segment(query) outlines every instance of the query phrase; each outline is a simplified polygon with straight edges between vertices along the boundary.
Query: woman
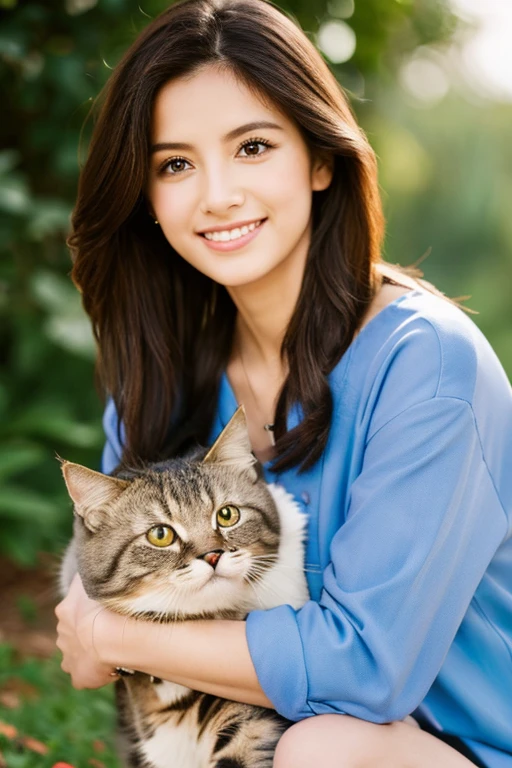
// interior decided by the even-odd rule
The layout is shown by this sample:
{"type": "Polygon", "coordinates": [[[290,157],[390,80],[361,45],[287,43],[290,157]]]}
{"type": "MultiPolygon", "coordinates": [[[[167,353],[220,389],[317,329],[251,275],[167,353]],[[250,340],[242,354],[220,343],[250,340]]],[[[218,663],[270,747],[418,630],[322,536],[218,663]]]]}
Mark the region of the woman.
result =
{"type": "Polygon", "coordinates": [[[78,578],[57,610],[63,665],[77,688],[105,685],[118,664],[227,698],[272,707],[296,722],[276,747],[275,766],[338,768],[342,766],[512,766],[512,624],[512,556],[511,525],[512,395],[505,374],[485,339],[462,311],[418,281],[381,261],[383,225],[374,155],[326,64],[298,26],[265,0],[189,0],[171,7],[146,28],[119,64],[110,80],[82,175],[70,242],[75,258],[73,275],[98,338],[100,382],[111,395],[104,420],[107,437],[102,470],[109,473],[119,461],[153,460],[182,451],[194,442],[210,444],[241,401],[245,406],[252,446],[269,480],[278,480],[301,501],[309,517],[307,556],[311,600],[298,612],[287,606],[251,613],[246,622],[214,621],[157,626],[115,616],[87,598],[78,578]],[[412,712],[422,729],[402,721],[412,712]]]}

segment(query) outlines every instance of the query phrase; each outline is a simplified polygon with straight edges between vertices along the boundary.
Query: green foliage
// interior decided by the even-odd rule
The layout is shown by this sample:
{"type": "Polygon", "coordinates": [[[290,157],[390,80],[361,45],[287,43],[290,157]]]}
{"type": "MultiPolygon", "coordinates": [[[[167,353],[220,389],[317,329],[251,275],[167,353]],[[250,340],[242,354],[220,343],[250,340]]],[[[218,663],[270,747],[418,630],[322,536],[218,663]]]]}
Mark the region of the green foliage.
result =
{"type": "Polygon", "coordinates": [[[479,314],[471,316],[491,342],[507,373],[512,377],[512,303],[510,299],[510,281],[503,277],[512,273],[512,227],[508,211],[512,194],[512,153],[507,130],[511,117],[512,107],[497,105],[479,108],[455,96],[427,110],[413,109],[405,103],[398,92],[388,89],[373,113],[370,125],[381,168],[381,180],[387,192],[385,198],[388,227],[386,258],[393,263],[413,264],[430,252],[421,265],[426,277],[451,297],[469,296],[465,306],[479,314]]]}
{"type": "MultiPolygon", "coordinates": [[[[78,176],[90,133],[89,109],[124,50],[148,22],[168,5],[159,0],[0,0],[0,85],[3,103],[0,125],[0,292],[0,520],[0,551],[29,565],[39,549],[59,550],[71,532],[71,508],[54,454],[98,468],[102,442],[101,405],[93,386],[94,346],[91,331],[69,278],[70,260],[65,244],[78,176]]],[[[331,67],[342,84],[361,98],[353,103],[379,152],[390,219],[388,253],[392,261],[412,262],[433,244],[431,276],[453,295],[484,286],[478,308],[489,311],[484,322],[512,367],[510,338],[504,320],[505,284],[498,276],[511,237],[509,217],[502,204],[499,215],[491,212],[469,171],[480,131],[479,158],[496,152],[485,138],[507,128],[489,122],[473,132],[474,144],[456,141],[458,114],[468,123],[467,110],[448,115],[443,106],[430,114],[407,108],[393,81],[404,56],[419,46],[448,41],[456,25],[447,0],[287,0],[279,5],[298,20],[313,41],[322,22],[339,18],[353,28],[358,42],[352,60],[331,67]],[[435,175],[449,166],[451,182],[441,194],[435,175]],[[445,121],[453,140],[454,154],[444,146],[445,121]],[[424,173],[431,179],[420,188],[412,182],[424,173]],[[453,265],[452,278],[440,269],[442,261],[453,265]],[[403,188],[396,188],[396,169],[402,168],[403,188]],[[493,267],[478,266],[483,255],[493,267]],[[459,281],[460,270],[472,279],[459,281]]],[[[477,166],[488,190],[490,176],[482,159],[477,166]]],[[[503,195],[510,192],[503,165],[500,181],[503,195]]],[[[510,161],[509,145],[500,148],[510,161]]]]}
{"type": "Polygon", "coordinates": [[[14,727],[18,735],[12,738],[0,734],[0,752],[9,768],[51,768],[58,760],[78,767],[95,764],[88,761],[95,759],[107,768],[118,768],[118,762],[114,752],[113,736],[115,719],[112,686],[94,691],[76,691],[71,687],[69,676],[62,672],[57,658],[43,661],[32,659],[19,661],[11,647],[0,644],[0,693],[7,690],[19,697],[19,705],[7,707],[0,702],[0,722],[14,727]],[[27,736],[36,740],[48,748],[47,754],[41,754],[23,745],[27,736]]]}

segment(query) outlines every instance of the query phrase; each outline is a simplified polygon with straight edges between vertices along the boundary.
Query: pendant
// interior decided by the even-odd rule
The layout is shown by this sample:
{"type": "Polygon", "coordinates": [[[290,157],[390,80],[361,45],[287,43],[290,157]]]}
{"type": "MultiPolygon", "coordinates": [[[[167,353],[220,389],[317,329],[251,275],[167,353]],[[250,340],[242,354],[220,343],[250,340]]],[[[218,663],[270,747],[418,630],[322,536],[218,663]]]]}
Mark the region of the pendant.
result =
{"type": "Polygon", "coordinates": [[[273,424],[266,424],[265,423],[264,428],[269,434],[270,440],[273,447],[275,444],[275,440],[274,433],[275,425],[273,424]]]}

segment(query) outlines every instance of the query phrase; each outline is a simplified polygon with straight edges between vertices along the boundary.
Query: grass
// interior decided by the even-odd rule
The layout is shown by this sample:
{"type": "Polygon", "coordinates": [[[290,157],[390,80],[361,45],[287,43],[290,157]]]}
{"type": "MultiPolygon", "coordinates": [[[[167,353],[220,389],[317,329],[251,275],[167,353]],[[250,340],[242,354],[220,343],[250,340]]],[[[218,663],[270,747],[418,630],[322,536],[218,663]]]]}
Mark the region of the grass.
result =
{"type": "Polygon", "coordinates": [[[47,660],[19,659],[12,647],[0,644],[0,768],[53,768],[59,762],[75,768],[120,768],[114,750],[115,716],[113,698],[113,685],[101,689],[77,691],[72,688],[69,676],[62,672],[57,656],[47,660]]]}

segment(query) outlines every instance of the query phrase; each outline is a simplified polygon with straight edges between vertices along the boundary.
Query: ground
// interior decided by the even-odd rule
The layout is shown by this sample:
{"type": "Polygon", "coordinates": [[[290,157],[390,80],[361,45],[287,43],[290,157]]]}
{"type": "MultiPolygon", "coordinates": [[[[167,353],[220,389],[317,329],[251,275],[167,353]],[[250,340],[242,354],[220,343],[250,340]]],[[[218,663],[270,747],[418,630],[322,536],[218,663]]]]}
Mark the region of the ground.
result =
{"type": "Polygon", "coordinates": [[[1,599],[0,622],[0,643],[9,643],[23,656],[34,656],[40,658],[47,658],[55,652],[56,626],[54,608],[58,600],[56,585],[59,562],[57,558],[47,555],[41,555],[37,567],[28,570],[4,558],[0,558],[0,587],[1,599]]]}
{"type": "Polygon", "coordinates": [[[59,599],[56,586],[59,559],[42,554],[35,568],[26,569],[0,557],[0,768],[118,768],[114,747],[114,710],[112,685],[97,691],[74,691],[69,678],[60,668],[60,655],[55,647],[56,631],[55,606],[59,599]]]}

